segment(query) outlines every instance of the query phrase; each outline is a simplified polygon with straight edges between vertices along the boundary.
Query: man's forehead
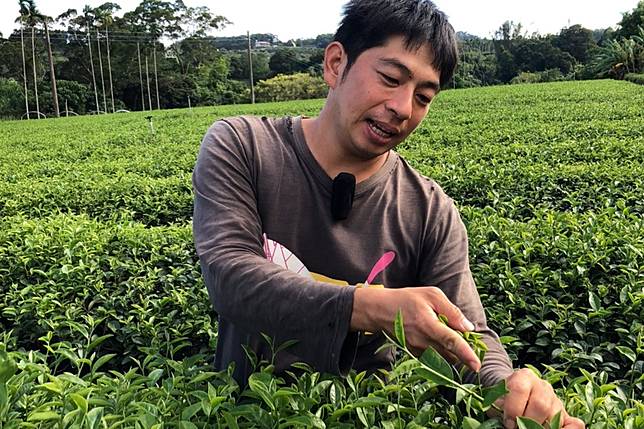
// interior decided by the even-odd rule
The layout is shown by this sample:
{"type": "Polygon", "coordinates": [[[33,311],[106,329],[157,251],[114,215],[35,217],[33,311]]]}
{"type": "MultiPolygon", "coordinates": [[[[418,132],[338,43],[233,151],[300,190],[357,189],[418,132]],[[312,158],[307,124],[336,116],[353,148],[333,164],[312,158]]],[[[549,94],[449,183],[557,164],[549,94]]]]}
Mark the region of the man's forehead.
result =
{"type": "Polygon", "coordinates": [[[406,37],[399,35],[389,37],[382,45],[377,46],[371,49],[383,48],[380,51],[390,51],[390,54],[381,53],[381,55],[393,55],[402,57],[405,56],[417,56],[426,62],[432,63],[434,56],[434,51],[431,45],[428,41],[420,41],[407,39],[406,37]]]}

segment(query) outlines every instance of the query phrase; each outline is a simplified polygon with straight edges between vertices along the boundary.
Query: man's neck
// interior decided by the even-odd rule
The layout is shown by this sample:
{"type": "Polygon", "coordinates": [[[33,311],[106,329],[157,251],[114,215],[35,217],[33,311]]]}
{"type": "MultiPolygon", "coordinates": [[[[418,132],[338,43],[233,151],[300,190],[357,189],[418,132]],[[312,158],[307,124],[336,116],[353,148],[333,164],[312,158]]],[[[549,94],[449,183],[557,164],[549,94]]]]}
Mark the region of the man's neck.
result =
{"type": "Polygon", "coordinates": [[[306,118],[302,120],[302,125],[306,143],[318,163],[330,178],[334,178],[341,172],[351,173],[355,176],[358,183],[367,179],[377,172],[385,163],[389,155],[389,152],[375,158],[367,160],[359,158],[347,152],[339,141],[339,137],[332,131],[326,131],[336,129],[330,122],[323,108],[320,116],[313,118],[306,118]]]}

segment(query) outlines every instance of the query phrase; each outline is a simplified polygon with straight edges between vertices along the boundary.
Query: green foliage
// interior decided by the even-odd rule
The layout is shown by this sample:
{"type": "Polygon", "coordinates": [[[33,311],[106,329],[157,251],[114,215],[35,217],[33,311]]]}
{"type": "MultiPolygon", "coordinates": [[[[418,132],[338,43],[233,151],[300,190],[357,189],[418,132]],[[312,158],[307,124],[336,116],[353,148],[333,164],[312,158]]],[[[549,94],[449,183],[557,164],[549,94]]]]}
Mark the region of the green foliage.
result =
{"type": "Polygon", "coordinates": [[[88,86],[75,81],[61,80],[57,80],[58,99],[59,99],[61,115],[64,115],[64,112],[66,104],[68,109],[78,114],[86,113],[86,108],[87,102],[90,96],[90,90],[88,86]]]}
{"type": "Polygon", "coordinates": [[[256,96],[258,101],[282,101],[303,99],[320,98],[324,97],[328,91],[328,87],[321,77],[312,76],[306,73],[299,73],[290,75],[279,75],[273,78],[258,82],[256,89],[256,96]]]}
{"type": "Polygon", "coordinates": [[[619,27],[613,36],[617,39],[624,38],[629,38],[640,33],[640,29],[644,27],[644,1],[640,0],[637,5],[632,11],[624,13],[621,20],[618,24],[619,27]]]}
{"type": "Polygon", "coordinates": [[[564,80],[564,77],[559,69],[549,69],[544,71],[538,72],[522,72],[518,75],[513,78],[510,83],[514,84],[529,83],[537,83],[552,82],[564,80]]]}
{"type": "MultiPolygon", "coordinates": [[[[317,373],[300,363],[287,374],[276,374],[269,361],[258,367],[245,389],[235,384],[230,371],[212,372],[212,355],[217,339],[217,325],[201,276],[191,237],[192,195],[190,177],[201,138],[214,119],[239,114],[282,116],[288,114],[316,115],[322,105],[319,100],[238,106],[222,106],[153,112],[153,131],[143,113],[0,123],[0,427],[266,427],[501,428],[487,413],[506,386],[478,386],[431,349],[415,357],[405,347],[402,317],[394,328],[398,360],[393,367],[370,374],[353,372],[345,378],[317,373]]],[[[589,428],[631,429],[644,426],[644,307],[644,234],[644,143],[641,116],[644,94],[640,86],[618,81],[560,82],[440,92],[428,117],[399,150],[410,164],[437,181],[459,205],[469,236],[471,269],[491,324],[518,365],[531,366],[553,385],[571,413],[583,419],[589,428]]],[[[474,333],[463,336],[482,355],[482,343],[474,333]]],[[[537,427],[526,418],[518,425],[537,427]]]]}
{"type": "Polygon", "coordinates": [[[583,27],[580,25],[574,25],[567,28],[562,29],[559,35],[555,38],[554,42],[555,46],[574,57],[577,62],[584,63],[589,59],[589,54],[596,45],[595,40],[594,42],[592,31],[583,27]]]}
{"type": "Polygon", "coordinates": [[[484,53],[477,49],[476,43],[471,43],[469,49],[464,49],[462,54],[453,80],[455,88],[466,88],[479,86],[490,85],[494,83],[497,72],[497,65],[495,56],[491,53],[484,53]]]}
{"type": "Polygon", "coordinates": [[[521,38],[513,42],[512,51],[514,62],[519,70],[531,72],[539,72],[551,69],[558,69],[563,74],[568,74],[572,69],[575,60],[570,54],[554,46],[552,37],[535,37],[533,38],[521,38]]]}
{"type": "Polygon", "coordinates": [[[273,75],[290,74],[302,72],[306,70],[309,65],[299,53],[298,51],[292,48],[280,48],[271,55],[269,62],[270,69],[273,75]]]}
{"type": "Polygon", "coordinates": [[[592,68],[597,76],[604,77],[608,76],[619,79],[623,79],[625,74],[632,73],[641,73],[644,69],[644,27],[640,27],[638,33],[629,38],[615,39],[608,42],[599,48],[592,61],[592,68]]]}
{"type": "MultiPolygon", "coordinates": [[[[245,81],[250,79],[250,68],[247,53],[241,52],[234,52],[226,55],[228,55],[230,59],[230,77],[233,79],[245,81]]],[[[257,81],[269,78],[271,73],[269,62],[270,56],[267,52],[253,51],[252,54],[253,76],[254,80],[257,81]]]]}
{"type": "Polygon", "coordinates": [[[8,79],[0,78],[0,117],[5,116],[12,117],[10,116],[19,117],[24,110],[24,94],[20,84],[16,81],[12,79],[8,79]]]}
{"type": "Polygon", "coordinates": [[[636,74],[638,73],[629,73],[625,75],[624,79],[631,82],[641,85],[644,85],[644,73],[636,74]]]}
{"type": "Polygon", "coordinates": [[[537,83],[541,82],[541,77],[539,73],[533,72],[521,72],[510,81],[510,83],[515,84],[537,83]]]}

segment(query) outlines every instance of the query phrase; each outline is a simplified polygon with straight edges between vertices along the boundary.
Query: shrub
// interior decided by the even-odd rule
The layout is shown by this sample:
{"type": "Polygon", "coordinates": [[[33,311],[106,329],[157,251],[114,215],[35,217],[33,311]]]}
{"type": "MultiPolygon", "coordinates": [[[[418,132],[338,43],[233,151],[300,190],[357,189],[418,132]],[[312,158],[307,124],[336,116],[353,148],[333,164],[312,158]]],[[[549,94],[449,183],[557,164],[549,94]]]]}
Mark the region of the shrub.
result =
{"type": "Polygon", "coordinates": [[[257,86],[256,91],[258,101],[283,101],[303,99],[320,98],[325,96],[327,91],[327,87],[324,81],[321,77],[315,77],[305,73],[298,73],[291,75],[279,75],[273,78],[259,82],[257,86]]]}
{"type": "Polygon", "coordinates": [[[556,81],[560,81],[565,79],[560,70],[558,69],[548,69],[543,71],[537,72],[522,72],[511,80],[510,84],[531,83],[552,82],[556,81]]]}
{"type": "Polygon", "coordinates": [[[20,84],[13,79],[0,78],[0,117],[19,118],[24,109],[24,103],[22,90],[20,84]]]}
{"type": "Polygon", "coordinates": [[[513,78],[512,79],[510,83],[512,84],[531,83],[537,83],[541,81],[539,73],[533,72],[521,72],[521,73],[513,78]]]}
{"type": "Polygon", "coordinates": [[[644,85],[644,73],[639,73],[641,74],[635,73],[629,73],[625,75],[625,80],[641,85],[644,85]]]}

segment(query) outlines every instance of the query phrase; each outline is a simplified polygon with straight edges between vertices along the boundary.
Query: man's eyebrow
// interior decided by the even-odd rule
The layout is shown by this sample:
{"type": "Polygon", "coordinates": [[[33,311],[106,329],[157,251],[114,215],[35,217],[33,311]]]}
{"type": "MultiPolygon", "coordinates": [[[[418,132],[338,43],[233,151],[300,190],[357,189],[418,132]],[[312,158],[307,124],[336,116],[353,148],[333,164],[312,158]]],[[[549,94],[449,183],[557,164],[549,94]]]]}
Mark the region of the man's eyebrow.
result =
{"type": "MultiPolygon", "coordinates": [[[[397,59],[393,58],[384,58],[379,60],[380,62],[397,68],[400,72],[405,74],[411,78],[413,74],[409,68],[404,64],[397,59]]],[[[440,90],[440,86],[439,82],[435,81],[424,81],[420,83],[420,87],[427,88],[433,90],[437,92],[440,90]]]]}

